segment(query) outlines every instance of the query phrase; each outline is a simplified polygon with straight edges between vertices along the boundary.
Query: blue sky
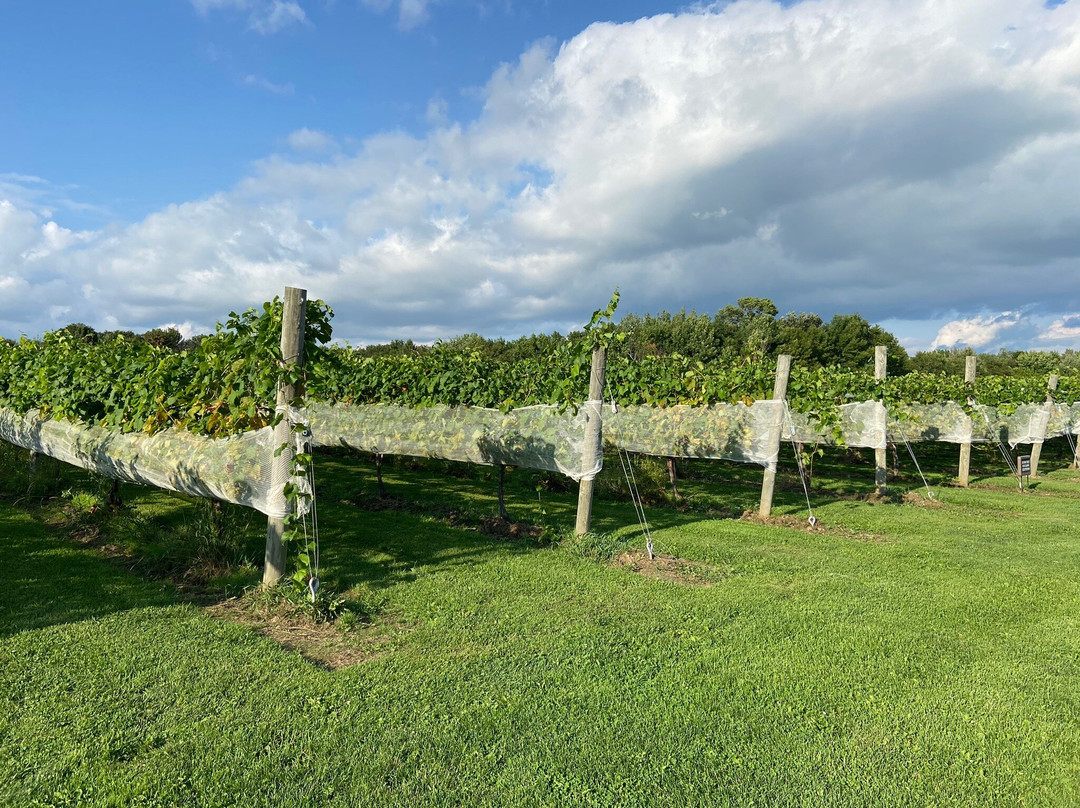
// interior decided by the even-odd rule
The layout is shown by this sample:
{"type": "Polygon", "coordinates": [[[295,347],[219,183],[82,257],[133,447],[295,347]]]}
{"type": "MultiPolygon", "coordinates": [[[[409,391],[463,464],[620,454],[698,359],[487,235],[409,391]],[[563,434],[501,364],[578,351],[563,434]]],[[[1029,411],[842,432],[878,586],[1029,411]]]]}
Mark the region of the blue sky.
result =
{"type": "Polygon", "coordinates": [[[0,1],[0,334],[33,334],[77,320],[102,328],[177,325],[187,332],[206,330],[231,309],[256,304],[292,283],[335,305],[337,335],[356,341],[441,338],[466,331],[505,336],[575,326],[620,286],[626,311],[714,310],[743,295],[772,296],[782,311],[859,312],[895,332],[912,349],[942,346],[1080,348],[1080,61],[1079,0],[817,0],[783,4],[762,0],[707,5],[433,0],[179,0],[93,3],[0,1]]]}
{"type": "Polygon", "coordinates": [[[0,150],[8,171],[45,178],[72,188],[74,199],[102,207],[70,218],[76,226],[100,224],[111,219],[136,220],[166,205],[212,194],[241,180],[251,162],[279,150],[289,133],[306,128],[353,140],[396,129],[422,135],[429,127],[429,102],[444,103],[447,117],[467,121],[478,115],[481,89],[501,62],[511,62],[538,39],[566,40],[597,20],[623,22],[679,8],[662,2],[540,2],[527,4],[467,2],[433,3],[419,20],[404,19],[396,6],[380,10],[353,0],[303,3],[304,22],[292,17],[259,33],[257,3],[192,3],[187,0],[107,2],[12,2],[1,2],[0,49],[7,66],[0,80],[5,124],[0,130],[0,150]]]}

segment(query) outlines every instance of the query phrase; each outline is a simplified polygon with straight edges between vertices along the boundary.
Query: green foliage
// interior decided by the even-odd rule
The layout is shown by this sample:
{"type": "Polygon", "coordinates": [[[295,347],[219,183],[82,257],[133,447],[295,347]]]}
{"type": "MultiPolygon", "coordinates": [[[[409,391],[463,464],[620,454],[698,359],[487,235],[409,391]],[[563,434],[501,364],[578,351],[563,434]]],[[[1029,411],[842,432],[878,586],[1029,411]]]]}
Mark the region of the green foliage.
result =
{"type": "MultiPolygon", "coordinates": [[[[887,345],[891,374],[906,372],[909,357],[893,335],[856,314],[835,316],[828,324],[815,314],[791,313],[777,319],[778,309],[769,298],[745,297],[711,315],[694,310],[641,315],[630,313],[609,328],[619,336],[610,342],[609,361],[621,357],[637,362],[649,357],[685,356],[701,362],[732,361],[747,356],[759,359],[781,353],[790,354],[801,364],[816,368],[837,365],[856,370],[872,361],[874,345],[887,345]]],[[[428,346],[399,341],[356,349],[360,357],[413,356],[434,352],[474,355],[496,363],[543,362],[554,356],[567,341],[580,344],[587,334],[579,331],[564,337],[560,334],[534,335],[513,340],[489,339],[473,332],[428,346]]],[[[614,305],[598,312],[611,318],[615,310],[614,305]]]]}
{"type": "MultiPolygon", "coordinates": [[[[165,334],[158,343],[119,336],[104,341],[88,339],[86,334],[73,326],[47,334],[38,342],[23,339],[15,345],[0,345],[0,404],[22,413],[38,408],[42,415],[125,431],[155,432],[170,426],[216,437],[261,428],[272,421],[277,387],[289,375],[294,382],[300,375],[283,367],[280,354],[281,301],[276,299],[257,310],[231,315],[215,334],[202,339],[192,351],[172,351],[172,335],[165,334]]],[[[304,361],[317,364],[331,333],[332,312],[322,301],[308,301],[304,361]]]]}
{"type": "MultiPolygon", "coordinates": [[[[166,331],[137,338],[115,335],[104,341],[87,326],[73,324],[40,340],[0,345],[0,404],[22,413],[38,407],[43,415],[97,424],[116,430],[155,432],[170,426],[219,437],[271,424],[277,387],[282,381],[303,382],[310,399],[346,403],[394,403],[409,407],[468,405],[506,410],[537,404],[571,406],[587,397],[591,353],[597,346],[608,349],[606,399],[625,405],[665,406],[749,402],[771,396],[776,362],[762,353],[779,347],[796,357],[787,396],[793,408],[834,425],[839,404],[877,398],[888,404],[952,401],[1011,406],[1045,399],[1048,359],[1040,354],[1013,357],[1026,374],[1009,376],[981,375],[971,390],[957,373],[905,371],[906,355],[893,337],[857,315],[838,315],[826,324],[813,314],[790,314],[777,320],[775,304],[765,298],[743,298],[711,318],[692,312],[612,321],[620,299],[617,289],[606,307],[596,310],[586,327],[571,340],[554,335],[500,344],[501,360],[491,342],[473,334],[426,348],[402,342],[383,352],[329,346],[331,310],[320,301],[308,302],[304,372],[284,370],[278,350],[282,304],[278,299],[230,318],[189,350],[174,351],[179,335],[166,331]],[[889,345],[890,377],[875,383],[870,373],[875,343],[889,345]]],[[[1062,376],[1057,399],[1066,403],[1080,399],[1080,374],[1062,376]]]]}
{"type": "MultiPolygon", "coordinates": [[[[312,554],[314,548],[309,543],[304,518],[301,514],[309,510],[313,499],[312,492],[293,481],[305,479],[312,462],[312,458],[309,452],[295,452],[292,459],[290,481],[285,485],[284,494],[289,506],[287,515],[284,520],[283,543],[294,545],[296,564],[290,580],[296,590],[307,595],[312,580],[316,578],[317,572],[312,554]]],[[[319,603],[318,592],[311,592],[311,604],[319,603]]],[[[307,428],[298,424],[293,426],[294,432],[301,432],[307,428]]],[[[278,453],[284,450],[284,446],[277,449],[278,453]]]]}
{"type": "Polygon", "coordinates": [[[1015,351],[1003,350],[997,353],[978,354],[971,348],[941,349],[917,353],[910,361],[911,368],[919,371],[963,376],[966,358],[976,354],[978,358],[978,376],[1046,376],[1052,373],[1073,376],[1080,374],[1080,351],[1068,349],[1061,353],[1050,351],[1015,351]]]}
{"type": "Polygon", "coordinates": [[[247,550],[246,534],[250,515],[244,508],[214,500],[199,499],[194,506],[195,515],[185,527],[191,538],[195,557],[198,561],[228,567],[241,567],[251,563],[247,550]]]}
{"type": "Polygon", "coordinates": [[[626,536],[613,533],[597,533],[575,534],[571,532],[555,543],[557,547],[573,555],[599,561],[609,561],[631,548],[631,544],[626,536]]]}

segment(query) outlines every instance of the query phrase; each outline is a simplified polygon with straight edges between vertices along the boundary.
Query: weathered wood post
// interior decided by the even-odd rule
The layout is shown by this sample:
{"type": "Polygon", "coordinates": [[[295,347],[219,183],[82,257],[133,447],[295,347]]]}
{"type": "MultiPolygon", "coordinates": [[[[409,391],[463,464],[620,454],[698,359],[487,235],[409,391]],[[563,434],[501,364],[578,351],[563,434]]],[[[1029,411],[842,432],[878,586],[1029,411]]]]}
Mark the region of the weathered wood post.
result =
{"type": "MultiPolygon", "coordinates": [[[[298,381],[295,385],[286,383],[279,385],[276,398],[277,412],[285,414],[274,429],[272,445],[275,451],[281,446],[285,447],[272,463],[271,474],[271,492],[275,491],[288,482],[295,453],[287,407],[297,398],[304,394],[303,381],[298,381]]],[[[306,310],[306,290],[286,287],[284,297],[281,339],[280,343],[283,364],[302,367],[303,363],[306,310]]],[[[268,516],[263,585],[276,584],[285,574],[285,548],[283,540],[286,520],[268,516]]],[[[285,504],[284,494],[280,494],[280,503],[285,504]]]]}
{"type": "MultiPolygon", "coordinates": [[[[595,413],[590,412],[585,431],[585,444],[583,458],[583,468],[593,467],[598,459],[597,452],[602,452],[602,403],[606,369],[606,349],[597,347],[592,355],[589,390],[588,396],[589,400],[602,402],[595,413]]],[[[594,485],[594,479],[582,479],[579,484],[579,493],[576,518],[575,533],[581,535],[588,533],[590,528],[594,485]]]]}
{"type": "MultiPolygon", "coordinates": [[[[958,486],[967,487],[969,483],[971,448],[971,442],[969,441],[961,444],[960,449],[958,477],[958,486]]],[[[976,377],[976,356],[972,355],[965,358],[965,384],[969,389],[968,405],[970,406],[974,403],[973,392],[973,387],[976,377]]],[[[966,418],[969,434],[972,426],[972,420],[969,414],[966,418]]]]}
{"type": "MultiPolygon", "coordinates": [[[[1046,423],[1043,423],[1042,430],[1041,440],[1033,443],[1031,451],[1031,478],[1037,477],[1038,473],[1038,467],[1042,448],[1046,435],[1046,423]]],[[[1048,380],[1048,390],[1045,402],[1047,406],[1053,405],[1054,401],[1053,395],[1058,386],[1059,378],[1057,374],[1051,374],[1048,380]]]]}
{"type": "Polygon", "coordinates": [[[498,480],[498,489],[497,496],[499,517],[505,522],[509,522],[510,518],[505,505],[505,482],[506,466],[501,463],[498,466],[499,473],[498,480]]]}
{"type": "MultiPolygon", "coordinates": [[[[875,487],[877,496],[885,496],[887,487],[886,447],[875,448],[875,487]]],[[[875,346],[875,360],[874,379],[881,381],[887,377],[887,351],[886,346],[875,346]]]]}
{"type": "Polygon", "coordinates": [[[1075,469],[1080,469],[1080,439],[1073,443],[1073,459],[1070,468],[1075,469]]]}
{"type": "MultiPolygon", "coordinates": [[[[790,375],[792,357],[788,355],[779,355],[777,362],[777,367],[772,400],[781,402],[786,400],[786,393],[790,375]]],[[[759,509],[759,513],[762,518],[770,517],[773,501],[776,473],[776,464],[771,467],[766,467],[764,474],[759,509]]],[[[773,415],[770,425],[770,454],[776,453],[778,459],[784,416],[784,406],[777,406],[773,415]]]]}

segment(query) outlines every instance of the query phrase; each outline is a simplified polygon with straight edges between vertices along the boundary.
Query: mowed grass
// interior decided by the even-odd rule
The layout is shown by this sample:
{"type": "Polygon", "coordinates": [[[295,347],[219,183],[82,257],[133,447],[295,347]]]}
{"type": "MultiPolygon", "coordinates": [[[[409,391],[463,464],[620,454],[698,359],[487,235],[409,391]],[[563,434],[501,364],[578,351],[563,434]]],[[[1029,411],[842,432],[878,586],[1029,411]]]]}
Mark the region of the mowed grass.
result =
{"type": "MultiPolygon", "coordinates": [[[[343,670],[325,670],[244,627],[213,618],[169,585],[144,577],[48,528],[8,500],[0,508],[0,802],[6,805],[811,806],[1049,806],[1080,805],[1080,475],[1051,458],[1049,474],[1028,494],[994,471],[987,451],[973,461],[986,467],[970,491],[941,487],[955,450],[917,448],[941,505],[858,500],[872,489],[873,467],[839,454],[820,459],[811,500],[823,529],[807,532],[804,492],[791,475],[782,475],[776,510],[791,526],[753,524],[724,516],[756,506],[761,471],[729,464],[691,464],[681,487],[689,503],[647,505],[657,550],[699,565],[709,586],[652,579],[605,559],[644,542],[627,498],[605,492],[596,503],[597,538],[583,543],[496,539],[472,528],[477,517],[494,512],[494,472],[402,462],[387,467],[387,483],[407,509],[371,510],[375,474],[366,459],[331,453],[317,458],[324,581],[370,610],[373,622],[352,632],[379,638],[369,659],[343,670]]],[[[510,513],[560,530],[572,523],[574,493],[539,475],[510,473],[510,513]]],[[[124,486],[123,496],[142,511],[146,547],[191,505],[162,493],[124,486]]],[[[922,489],[908,461],[898,491],[922,489]]],[[[249,548],[258,550],[258,519],[253,521],[249,548]]]]}

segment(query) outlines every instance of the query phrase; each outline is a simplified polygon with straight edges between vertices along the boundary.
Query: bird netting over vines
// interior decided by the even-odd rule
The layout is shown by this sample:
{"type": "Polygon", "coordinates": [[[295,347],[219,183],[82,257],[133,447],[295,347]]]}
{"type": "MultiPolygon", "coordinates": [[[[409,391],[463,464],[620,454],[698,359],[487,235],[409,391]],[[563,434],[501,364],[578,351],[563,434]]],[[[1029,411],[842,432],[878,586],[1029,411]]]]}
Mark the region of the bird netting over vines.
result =
{"type": "MultiPolygon", "coordinates": [[[[588,385],[591,337],[564,345],[548,359],[500,364],[475,354],[456,355],[436,350],[422,356],[368,359],[342,347],[329,347],[331,310],[322,301],[308,301],[304,345],[308,406],[295,415],[308,421],[316,444],[348,446],[358,450],[534,468],[587,480],[601,465],[599,418],[606,444],[639,453],[774,464],[781,441],[881,448],[887,440],[1021,444],[1080,432],[1080,377],[1062,377],[1057,394],[1064,404],[1043,404],[1047,379],[981,379],[972,386],[950,377],[916,373],[875,382],[867,373],[835,369],[793,369],[787,404],[767,401],[776,363],[751,357],[708,365],[675,355],[609,363],[605,403],[582,402],[588,385]]],[[[273,435],[275,392],[288,373],[280,357],[281,303],[275,300],[258,309],[234,315],[192,350],[177,352],[121,337],[90,343],[62,330],[37,341],[0,342],[0,439],[117,478],[249,506],[278,517],[287,510],[275,448],[289,437],[288,428],[273,435]]]]}
{"type": "Polygon", "coordinates": [[[600,402],[593,401],[565,410],[547,404],[504,411],[494,409],[460,406],[433,406],[414,409],[396,405],[332,405],[312,401],[302,413],[310,425],[313,441],[318,446],[344,446],[373,453],[437,458],[489,465],[507,465],[561,473],[575,480],[592,479],[602,467],[602,454],[599,450],[599,429],[588,429],[600,416],[600,402]]]}
{"type": "Polygon", "coordinates": [[[0,438],[10,443],[110,477],[192,495],[243,505],[281,519],[288,513],[282,485],[272,486],[274,463],[286,466],[275,479],[284,480],[288,478],[287,461],[279,454],[275,457],[273,431],[271,427],[216,439],[173,428],[153,434],[124,432],[62,420],[42,418],[34,411],[21,415],[0,407],[0,438]]]}

